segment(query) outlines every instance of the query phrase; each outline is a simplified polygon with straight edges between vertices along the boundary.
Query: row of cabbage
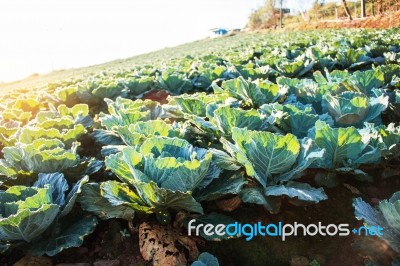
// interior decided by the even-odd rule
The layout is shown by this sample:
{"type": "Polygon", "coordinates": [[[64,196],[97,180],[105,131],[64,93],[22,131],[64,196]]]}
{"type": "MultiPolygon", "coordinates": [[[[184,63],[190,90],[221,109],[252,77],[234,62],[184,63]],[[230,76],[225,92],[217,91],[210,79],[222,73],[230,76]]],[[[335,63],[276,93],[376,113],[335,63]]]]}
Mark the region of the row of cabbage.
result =
{"type": "Polygon", "coordinates": [[[352,71],[369,69],[374,66],[400,63],[400,49],[397,43],[399,36],[398,30],[384,31],[315,32],[309,34],[293,33],[273,38],[269,35],[263,36],[254,35],[254,40],[248,39],[246,43],[240,46],[226,50],[222,47],[211,47],[217,52],[200,56],[189,56],[172,60],[157,66],[137,66],[128,71],[124,70],[119,72],[105,72],[91,77],[82,81],[53,83],[49,85],[49,90],[54,91],[59,98],[69,103],[78,102],[84,102],[94,107],[101,104],[103,98],[115,99],[116,97],[139,98],[145,93],[153,89],[162,89],[174,94],[189,93],[195,91],[209,91],[213,81],[235,78],[241,76],[247,79],[268,79],[274,82],[277,77],[299,78],[304,77],[312,77],[313,72],[318,71],[348,70],[352,71]]]}
{"type": "MultiPolygon", "coordinates": [[[[130,71],[101,75],[82,81],[51,84],[48,90],[28,95],[11,94],[3,99],[0,127],[0,143],[2,150],[0,162],[0,183],[5,190],[0,192],[0,251],[5,252],[17,247],[39,255],[54,255],[66,248],[82,245],[83,237],[92,233],[99,219],[121,218],[130,221],[153,213],[161,224],[170,224],[176,212],[184,211],[187,220],[193,217],[207,223],[230,223],[232,219],[221,214],[207,213],[207,202],[236,195],[245,203],[263,205],[271,214],[279,211],[282,199],[290,197],[292,204],[313,204],[328,198],[322,186],[333,187],[345,176],[371,181],[366,165],[380,167],[400,160],[400,70],[396,57],[400,50],[396,41],[397,31],[355,31],[350,33],[331,32],[292,39],[293,35],[287,35],[287,43],[275,47],[272,42],[258,43],[251,49],[240,47],[229,52],[197,58],[190,57],[174,60],[161,67],[138,67],[130,71]],[[141,99],[154,90],[165,90],[170,94],[165,103],[141,99]],[[317,172],[310,177],[308,169],[313,169],[317,172]],[[73,206],[77,200],[81,208],[73,206]]],[[[400,201],[395,197],[383,204],[382,211],[373,213],[391,234],[390,245],[399,252],[399,212],[395,210],[400,201]]],[[[355,203],[358,217],[371,220],[371,210],[359,198],[355,203]]],[[[203,235],[208,241],[219,237],[203,235]]]]}

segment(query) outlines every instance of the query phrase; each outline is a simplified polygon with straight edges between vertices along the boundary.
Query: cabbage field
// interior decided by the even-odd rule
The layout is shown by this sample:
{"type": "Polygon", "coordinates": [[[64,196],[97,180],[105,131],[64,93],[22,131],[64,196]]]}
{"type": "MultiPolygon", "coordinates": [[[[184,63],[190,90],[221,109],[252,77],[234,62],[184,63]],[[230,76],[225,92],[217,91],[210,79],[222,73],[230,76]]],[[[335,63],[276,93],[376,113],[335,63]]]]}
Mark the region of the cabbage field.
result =
{"type": "Polygon", "coordinates": [[[70,262],[92,263],[100,259],[118,259],[121,265],[343,265],[400,265],[400,29],[387,30],[347,30],[257,34],[246,34],[197,42],[169,54],[159,54],[137,64],[133,62],[117,64],[108,70],[52,82],[44,87],[5,91],[0,96],[0,264],[11,265],[26,255],[50,257],[51,263],[70,262]],[[203,227],[197,236],[188,233],[189,223],[193,219],[206,225],[259,222],[348,223],[351,229],[362,226],[382,228],[383,235],[375,236],[292,236],[284,240],[260,236],[248,241],[241,235],[209,235],[203,227]]]}

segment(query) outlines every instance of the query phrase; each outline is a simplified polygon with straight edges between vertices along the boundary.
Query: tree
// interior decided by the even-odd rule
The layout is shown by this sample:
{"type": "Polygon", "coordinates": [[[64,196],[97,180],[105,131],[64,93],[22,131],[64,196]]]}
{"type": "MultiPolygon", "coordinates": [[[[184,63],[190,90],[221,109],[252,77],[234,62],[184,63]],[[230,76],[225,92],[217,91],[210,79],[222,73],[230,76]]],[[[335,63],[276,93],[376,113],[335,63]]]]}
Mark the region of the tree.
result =
{"type": "Polygon", "coordinates": [[[283,5],[283,0],[279,0],[280,4],[280,28],[283,28],[283,9],[282,11],[283,5]]]}
{"type": "Polygon", "coordinates": [[[377,9],[377,13],[380,15],[384,14],[383,13],[383,7],[382,0],[378,0],[377,3],[377,7],[378,5],[377,9]]]}
{"type": "Polygon", "coordinates": [[[361,0],[361,16],[363,19],[366,15],[366,11],[365,4],[366,4],[365,0],[361,0]]]}
{"type": "Polygon", "coordinates": [[[342,3],[345,10],[346,15],[348,16],[349,20],[352,20],[352,18],[349,8],[348,8],[346,0],[342,0],[342,3]]]}
{"type": "Polygon", "coordinates": [[[274,18],[275,5],[275,1],[273,0],[266,0],[264,5],[257,9],[253,11],[249,18],[249,24],[248,26],[252,29],[268,28],[272,27],[276,25],[275,16],[274,18]]]}

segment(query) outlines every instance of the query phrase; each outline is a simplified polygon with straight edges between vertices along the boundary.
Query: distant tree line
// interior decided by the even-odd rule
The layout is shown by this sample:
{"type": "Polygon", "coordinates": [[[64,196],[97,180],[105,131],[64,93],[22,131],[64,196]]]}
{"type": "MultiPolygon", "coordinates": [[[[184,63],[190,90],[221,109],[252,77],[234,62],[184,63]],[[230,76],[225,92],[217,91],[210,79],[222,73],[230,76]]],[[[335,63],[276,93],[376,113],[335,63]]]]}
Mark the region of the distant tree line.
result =
{"type": "Polygon", "coordinates": [[[369,10],[369,15],[382,15],[387,12],[391,12],[398,11],[400,10],[400,0],[364,0],[366,4],[366,8],[368,12],[369,10]]]}
{"type": "MultiPolygon", "coordinates": [[[[319,20],[343,18],[346,17],[351,20],[354,18],[358,18],[368,16],[383,16],[388,13],[394,12],[400,10],[400,0],[361,0],[355,1],[345,0],[341,0],[337,2],[327,2],[324,0],[315,0],[312,8],[307,12],[300,11],[300,14],[296,20],[290,19],[291,21],[302,20],[319,20]]],[[[275,28],[281,26],[282,20],[285,21],[284,16],[281,11],[284,4],[284,0],[266,0],[264,5],[253,11],[249,18],[248,27],[252,29],[260,29],[275,28]]]]}
{"type": "Polygon", "coordinates": [[[316,1],[312,9],[313,13],[318,13],[322,17],[332,17],[334,13],[337,16],[341,17],[344,13],[349,19],[353,19],[355,17],[375,16],[384,15],[387,13],[398,11],[400,10],[400,0],[365,0],[351,1],[341,0],[341,2],[343,9],[338,8],[336,3],[327,3],[326,4],[324,0],[320,1],[316,1]]]}

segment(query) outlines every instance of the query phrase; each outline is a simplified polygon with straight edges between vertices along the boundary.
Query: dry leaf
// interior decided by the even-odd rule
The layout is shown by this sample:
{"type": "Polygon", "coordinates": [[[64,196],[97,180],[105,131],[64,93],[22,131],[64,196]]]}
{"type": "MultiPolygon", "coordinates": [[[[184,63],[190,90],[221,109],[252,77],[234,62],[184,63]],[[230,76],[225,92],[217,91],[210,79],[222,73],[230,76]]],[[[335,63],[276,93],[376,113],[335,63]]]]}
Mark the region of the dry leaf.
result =
{"type": "Polygon", "coordinates": [[[164,266],[187,265],[187,259],[185,255],[185,249],[189,255],[189,259],[193,260],[199,256],[199,252],[195,241],[187,236],[182,234],[179,230],[168,227],[157,225],[151,225],[148,223],[142,223],[139,227],[139,244],[142,257],[147,261],[152,261],[155,266],[161,265],[164,266]]]}
{"type": "Polygon", "coordinates": [[[343,183],[344,187],[345,187],[349,190],[354,194],[357,195],[361,195],[361,192],[356,188],[355,187],[345,183],[344,185],[343,183]]]}
{"type": "Polygon", "coordinates": [[[240,198],[237,196],[234,197],[226,200],[221,200],[216,203],[219,209],[230,212],[236,209],[240,206],[242,202],[240,198]]]}

